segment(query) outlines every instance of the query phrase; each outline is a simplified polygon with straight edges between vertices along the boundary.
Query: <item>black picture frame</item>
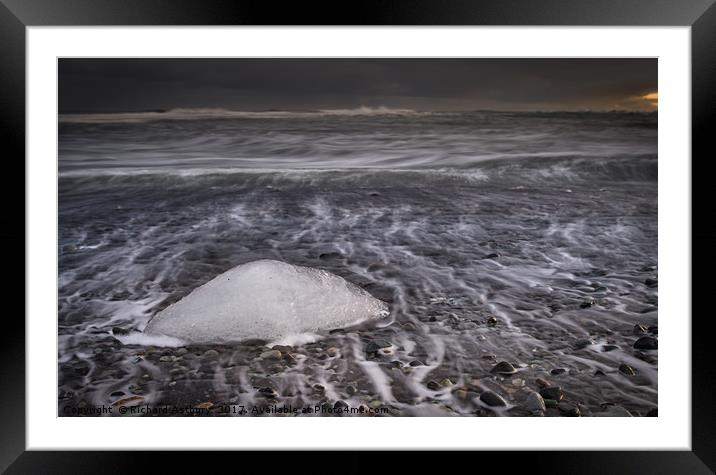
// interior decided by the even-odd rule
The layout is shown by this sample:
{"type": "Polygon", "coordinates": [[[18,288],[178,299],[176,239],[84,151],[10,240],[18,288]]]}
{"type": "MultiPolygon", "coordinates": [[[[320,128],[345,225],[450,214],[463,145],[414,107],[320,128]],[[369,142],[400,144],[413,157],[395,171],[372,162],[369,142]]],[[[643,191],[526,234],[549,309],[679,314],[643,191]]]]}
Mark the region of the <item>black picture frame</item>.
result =
{"type": "MultiPolygon", "coordinates": [[[[603,26],[690,26],[692,55],[692,255],[697,258],[692,269],[692,451],[603,451],[531,452],[466,454],[484,469],[487,462],[513,469],[522,466],[535,473],[712,473],[716,467],[715,372],[713,368],[713,334],[710,327],[711,315],[706,311],[712,287],[712,279],[697,279],[696,267],[708,271],[716,262],[716,234],[709,229],[714,212],[707,173],[698,173],[711,158],[711,120],[716,111],[716,7],[713,0],[444,0],[365,0],[344,4],[322,1],[290,2],[231,0],[0,0],[0,109],[4,174],[0,191],[5,215],[0,241],[7,269],[16,269],[5,283],[6,302],[15,302],[4,313],[0,335],[0,470],[9,473],[129,473],[146,471],[158,459],[165,470],[173,463],[185,470],[206,469],[206,461],[227,462],[238,454],[180,452],[162,453],[26,451],[25,408],[25,331],[24,314],[26,239],[25,230],[25,207],[18,204],[25,195],[25,27],[33,26],[126,25],[538,25],[603,26]]],[[[318,459],[290,454],[274,458],[265,452],[252,455],[259,464],[271,458],[270,469],[275,471],[282,462],[293,471],[300,465],[354,472],[395,470],[411,460],[445,469],[455,462],[452,455],[423,453],[377,459],[358,452],[331,452],[318,459]]],[[[248,454],[241,454],[241,469],[249,468],[248,454]]],[[[684,315],[668,315],[663,318],[689,318],[684,315]]]]}

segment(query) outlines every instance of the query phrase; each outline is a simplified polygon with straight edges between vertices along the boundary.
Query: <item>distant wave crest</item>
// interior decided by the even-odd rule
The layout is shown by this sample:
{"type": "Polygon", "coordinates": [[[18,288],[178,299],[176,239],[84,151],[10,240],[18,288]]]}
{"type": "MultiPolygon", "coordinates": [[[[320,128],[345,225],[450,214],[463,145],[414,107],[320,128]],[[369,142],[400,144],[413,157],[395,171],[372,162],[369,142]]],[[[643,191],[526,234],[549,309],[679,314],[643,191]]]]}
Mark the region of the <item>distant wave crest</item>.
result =
{"type": "Polygon", "coordinates": [[[324,116],[365,116],[388,115],[414,115],[429,114],[409,109],[395,109],[382,106],[376,107],[361,106],[353,109],[326,109],[306,111],[283,111],[279,110],[259,111],[245,111],[216,108],[178,108],[165,111],[83,114],[59,114],[59,123],[137,123],[160,120],[196,120],[219,119],[279,119],[302,118],[314,118],[324,116]]]}

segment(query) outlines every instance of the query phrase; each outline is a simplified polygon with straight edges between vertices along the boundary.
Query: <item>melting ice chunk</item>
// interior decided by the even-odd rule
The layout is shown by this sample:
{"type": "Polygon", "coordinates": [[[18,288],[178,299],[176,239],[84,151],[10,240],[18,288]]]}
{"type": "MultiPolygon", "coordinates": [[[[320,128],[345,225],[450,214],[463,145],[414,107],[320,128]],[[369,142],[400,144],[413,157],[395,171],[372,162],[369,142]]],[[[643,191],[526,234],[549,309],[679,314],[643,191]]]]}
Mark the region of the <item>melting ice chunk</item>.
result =
{"type": "Polygon", "coordinates": [[[373,297],[362,289],[340,277],[323,270],[298,266],[274,260],[259,260],[234,267],[194,290],[184,298],[155,315],[146,327],[145,332],[170,336],[192,343],[222,343],[256,338],[267,340],[274,340],[301,333],[323,331],[339,328],[387,315],[388,308],[385,303],[373,297]]]}

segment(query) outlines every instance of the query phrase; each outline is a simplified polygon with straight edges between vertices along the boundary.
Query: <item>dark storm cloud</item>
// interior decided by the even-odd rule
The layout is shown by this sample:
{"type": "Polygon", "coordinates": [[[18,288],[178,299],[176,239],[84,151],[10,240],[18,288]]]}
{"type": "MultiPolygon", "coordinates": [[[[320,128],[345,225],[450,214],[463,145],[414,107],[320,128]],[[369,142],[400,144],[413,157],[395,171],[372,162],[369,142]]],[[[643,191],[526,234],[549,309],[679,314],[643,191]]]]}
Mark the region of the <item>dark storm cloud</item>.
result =
{"type": "Polygon", "coordinates": [[[485,109],[512,110],[609,110],[613,109],[654,110],[656,105],[642,97],[657,90],[657,59],[59,59],[59,108],[61,113],[78,112],[110,112],[202,107],[247,110],[283,109],[293,110],[387,106],[423,110],[462,110],[485,109]]]}

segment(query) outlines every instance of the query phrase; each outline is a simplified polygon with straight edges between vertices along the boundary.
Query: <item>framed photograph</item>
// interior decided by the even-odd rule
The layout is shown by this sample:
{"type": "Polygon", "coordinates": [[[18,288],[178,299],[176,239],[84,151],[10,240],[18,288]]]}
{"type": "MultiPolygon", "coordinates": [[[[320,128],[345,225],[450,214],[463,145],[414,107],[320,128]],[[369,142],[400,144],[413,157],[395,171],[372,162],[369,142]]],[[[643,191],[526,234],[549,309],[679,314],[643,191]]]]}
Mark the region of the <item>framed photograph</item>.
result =
{"type": "Polygon", "coordinates": [[[704,155],[714,108],[716,11],[712,1],[650,2],[364,2],[352,13],[319,14],[318,4],[282,7],[255,2],[1,1],[3,132],[8,146],[6,200],[11,217],[5,236],[8,263],[22,264],[24,279],[8,276],[10,295],[24,293],[24,320],[7,313],[3,335],[3,446],[0,468],[9,472],[95,473],[111,464],[119,474],[142,469],[155,450],[172,451],[171,460],[200,467],[198,450],[236,451],[265,461],[265,450],[351,450],[327,460],[363,471],[371,465],[358,450],[477,451],[499,463],[507,449],[534,471],[575,473],[713,473],[712,329],[694,304],[706,297],[709,279],[692,278],[692,254],[702,266],[712,265],[713,238],[706,220],[692,219],[692,207],[707,206],[706,173],[692,173],[697,155],[704,155]]]}

